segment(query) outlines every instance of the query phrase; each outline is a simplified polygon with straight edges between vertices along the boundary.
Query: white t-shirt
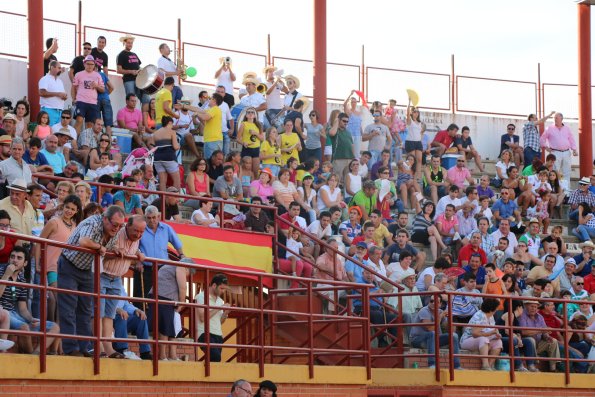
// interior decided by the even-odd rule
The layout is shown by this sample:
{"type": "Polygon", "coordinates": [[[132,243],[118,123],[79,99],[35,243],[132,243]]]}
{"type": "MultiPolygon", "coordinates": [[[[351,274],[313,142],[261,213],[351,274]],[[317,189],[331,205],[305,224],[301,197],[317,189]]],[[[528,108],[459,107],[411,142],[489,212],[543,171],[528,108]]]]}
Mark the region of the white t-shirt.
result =
{"type": "MultiPolygon", "coordinates": [[[[516,248],[518,244],[518,242],[516,237],[513,232],[509,232],[508,236],[504,236],[507,237],[509,241],[509,245],[505,252],[505,256],[508,257],[512,257],[516,248]]],[[[499,239],[503,236],[500,230],[498,229],[490,235],[492,238],[493,243],[496,248],[494,249],[497,249],[499,239]]]]}
{"type": "MultiPolygon", "coordinates": [[[[57,133],[60,129],[64,128],[68,128],[70,135],[72,138],[72,140],[77,140],[78,135],[76,131],[72,126],[68,125],[66,126],[68,127],[63,127],[61,123],[57,123],[51,127],[53,134],[57,133]]],[[[63,146],[68,148],[72,148],[70,141],[63,146]]]]}
{"type": "Polygon", "coordinates": [[[422,292],[426,291],[426,289],[424,281],[425,276],[429,275],[431,276],[431,280],[430,285],[434,283],[435,272],[433,267],[428,267],[422,271],[419,275],[415,286],[417,287],[418,291],[422,292]]]}
{"type": "MultiPolygon", "coordinates": [[[[319,193],[318,195],[320,196],[321,192],[324,191],[326,192],[328,197],[330,201],[336,201],[341,191],[337,186],[334,191],[331,193],[330,188],[328,185],[324,185],[319,189],[319,193]]],[[[321,197],[319,197],[318,202],[317,200],[318,208],[321,211],[326,210],[327,208],[324,202],[321,197]]]]}
{"type": "MultiPolygon", "coordinates": [[[[223,314],[223,310],[218,310],[209,320],[209,330],[211,334],[222,336],[223,335],[222,331],[221,320],[223,314]]],[[[222,298],[218,297],[215,298],[209,295],[209,305],[212,307],[223,306],[224,302],[222,298]]],[[[204,333],[204,323],[200,321],[200,317],[196,316],[196,333],[197,337],[204,333]]],[[[206,304],[205,297],[205,291],[202,291],[195,296],[195,303],[206,304]]],[[[199,308],[196,310],[202,310],[204,314],[204,308],[199,308]]]]}
{"type": "MultiPolygon", "coordinates": [[[[502,174],[503,178],[506,178],[507,176],[507,169],[512,166],[515,166],[514,162],[510,162],[508,166],[504,163],[501,161],[500,161],[496,163],[495,167],[500,169],[502,174]]],[[[495,178],[498,179],[499,179],[497,172],[495,178]]]]}
{"type": "Polygon", "coordinates": [[[310,233],[321,239],[325,237],[330,237],[332,233],[332,230],[330,224],[324,229],[321,229],[321,225],[319,220],[316,220],[308,226],[306,230],[310,233]]]}
{"type": "Polygon", "coordinates": [[[217,85],[221,85],[221,86],[225,87],[225,92],[230,94],[233,95],[233,82],[231,79],[231,72],[228,70],[222,70],[217,80],[217,85]]]}
{"type": "Polygon", "coordinates": [[[411,120],[410,124],[409,124],[407,129],[408,133],[407,134],[406,141],[421,141],[422,138],[421,133],[422,128],[421,123],[411,120]]]}
{"type": "MultiPolygon", "coordinates": [[[[44,89],[49,92],[61,92],[66,93],[62,80],[58,77],[54,78],[53,76],[48,73],[39,80],[38,85],[39,90],[44,89]]],[[[55,109],[63,110],[65,101],[59,98],[54,96],[50,97],[40,97],[40,106],[55,109]]]]}
{"type": "Polygon", "coordinates": [[[300,92],[294,91],[293,93],[289,93],[285,95],[284,100],[284,106],[292,106],[292,101],[294,105],[296,101],[303,96],[300,92]],[[295,98],[295,102],[293,99],[294,96],[296,96],[295,98]]]}
{"type": "Polygon", "coordinates": [[[439,215],[444,213],[447,205],[450,204],[454,205],[456,207],[461,206],[462,202],[460,198],[451,199],[449,195],[446,195],[439,200],[436,206],[435,218],[433,219],[436,219],[439,215]]]}
{"type": "MultiPolygon", "coordinates": [[[[282,109],[283,105],[283,101],[281,97],[281,90],[283,86],[281,83],[277,83],[275,89],[271,93],[266,95],[267,109],[282,109]]],[[[268,81],[265,83],[267,86],[267,91],[274,84],[268,81]]]]}
{"type": "MultiPolygon", "coordinates": [[[[317,196],[317,192],[313,189],[311,189],[309,193],[309,196],[304,198],[304,200],[308,205],[312,206],[311,204],[313,199],[317,196]]],[[[303,198],[305,194],[302,186],[301,186],[297,188],[297,190],[303,198]]]]}
{"type": "Polygon", "coordinates": [[[188,124],[188,127],[184,128],[180,128],[176,130],[176,133],[182,136],[184,136],[190,133],[190,130],[194,129],[195,127],[192,120],[193,113],[189,111],[185,114],[180,110],[175,111],[180,117],[174,120],[174,126],[180,125],[184,125],[188,124]]]}
{"type": "MultiPolygon", "coordinates": [[[[176,72],[177,68],[174,62],[170,59],[165,57],[166,56],[161,56],[158,60],[157,64],[158,68],[170,73],[172,72],[176,72]]],[[[179,79],[177,75],[175,75],[171,77],[175,78],[174,79],[174,84],[179,87],[179,79]]]]}
{"type": "MultiPolygon", "coordinates": [[[[191,221],[193,224],[197,224],[194,220],[195,216],[200,220],[215,220],[214,216],[210,213],[209,212],[207,216],[205,216],[200,209],[194,211],[191,216],[191,221]]],[[[216,228],[220,226],[218,224],[214,222],[207,226],[212,227],[216,228]]]]}
{"type": "Polygon", "coordinates": [[[225,133],[229,131],[228,125],[228,121],[232,120],[232,117],[229,106],[226,102],[222,102],[219,106],[220,109],[222,114],[222,132],[225,133]]]}
{"type": "Polygon", "coordinates": [[[286,259],[288,259],[295,256],[299,261],[299,257],[298,257],[292,253],[293,252],[300,253],[300,249],[303,248],[303,244],[301,242],[297,241],[292,238],[288,238],[286,242],[286,246],[289,250],[286,250],[286,259]],[[290,252],[291,249],[292,252],[290,252]]]}
{"type": "MultiPolygon", "coordinates": [[[[267,103],[263,95],[257,92],[253,93],[255,94],[245,96],[240,100],[240,104],[245,106],[249,106],[257,108],[264,103],[267,103]]],[[[264,122],[264,111],[258,112],[259,121],[262,123],[264,122]]]]}

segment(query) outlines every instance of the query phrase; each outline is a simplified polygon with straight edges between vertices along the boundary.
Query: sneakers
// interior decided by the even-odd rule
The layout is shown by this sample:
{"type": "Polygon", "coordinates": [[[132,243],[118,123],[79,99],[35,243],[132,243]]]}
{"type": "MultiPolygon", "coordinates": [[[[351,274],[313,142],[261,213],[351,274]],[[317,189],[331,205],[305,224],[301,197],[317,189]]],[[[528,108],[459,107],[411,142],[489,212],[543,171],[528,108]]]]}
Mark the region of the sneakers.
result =
{"type": "Polygon", "coordinates": [[[523,366],[520,367],[515,370],[518,372],[529,372],[529,370],[523,366]]]}
{"type": "Polygon", "coordinates": [[[142,359],[133,352],[128,350],[125,350],[123,353],[125,359],[134,360],[140,360],[142,359]]]}
{"type": "Polygon", "coordinates": [[[14,346],[14,342],[9,340],[0,339],[0,351],[4,351],[8,350],[14,346]]]}
{"type": "Polygon", "coordinates": [[[153,358],[152,353],[150,352],[143,352],[140,354],[140,358],[143,360],[152,360],[153,358]]]}

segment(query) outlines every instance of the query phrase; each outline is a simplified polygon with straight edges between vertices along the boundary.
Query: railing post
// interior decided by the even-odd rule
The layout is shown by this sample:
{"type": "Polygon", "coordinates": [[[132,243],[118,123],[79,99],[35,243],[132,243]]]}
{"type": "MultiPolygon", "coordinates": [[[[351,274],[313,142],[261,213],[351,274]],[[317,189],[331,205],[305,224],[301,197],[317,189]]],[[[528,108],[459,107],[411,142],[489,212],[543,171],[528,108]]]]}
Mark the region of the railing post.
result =
{"type": "Polygon", "coordinates": [[[439,339],[441,332],[440,319],[439,310],[439,306],[437,303],[438,292],[434,292],[430,297],[434,300],[434,334],[434,345],[435,353],[434,351],[435,367],[435,377],[437,382],[441,381],[440,380],[440,346],[439,339]]]}
{"type": "Polygon", "coordinates": [[[451,112],[454,116],[456,108],[456,104],[458,101],[458,96],[456,80],[455,71],[455,58],[454,54],[451,54],[451,77],[450,75],[451,81],[451,112]]]}
{"type": "Polygon", "coordinates": [[[258,279],[258,283],[259,292],[258,290],[259,308],[260,309],[259,316],[259,320],[260,324],[259,329],[259,343],[260,347],[259,368],[259,377],[262,378],[264,377],[265,350],[265,330],[264,323],[265,319],[264,314],[264,304],[263,281],[263,277],[259,275],[258,279]]]}
{"type": "Polygon", "coordinates": [[[307,291],[308,313],[308,331],[309,351],[308,355],[309,377],[311,380],[314,376],[314,342],[313,317],[312,319],[313,313],[312,288],[312,281],[308,279],[307,283],[307,291]]]}
{"type": "Polygon", "coordinates": [[[77,33],[76,31],[77,37],[77,43],[75,43],[75,49],[76,47],[75,55],[80,54],[82,54],[82,4],[82,0],[79,0],[78,9],[78,19],[76,27],[77,33]]]}
{"type": "MultiPolygon", "coordinates": [[[[160,349],[159,343],[158,310],[158,296],[159,292],[158,287],[158,265],[157,261],[153,261],[152,265],[153,291],[153,331],[153,335],[155,342],[155,346],[153,358],[153,375],[158,376],[159,355],[160,349]]],[[[164,347],[167,348],[167,345],[164,347]]]]}
{"type": "Polygon", "coordinates": [[[362,45],[361,50],[361,90],[364,98],[368,101],[367,84],[367,75],[365,67],[365,47],[366,46],[362,45]]]}
{"type": "Polygon", "coordinates": [[[568,310],[567,303],[565,300],[563,303],[563,324],[564,332],[563,330],[564,349],[565,355],[564,359],[565,365],[565,383],[567,386],[570,382],[570,370],[569,349],[568,326],[568,310]]]}
{"type": "Polygon", "coordinates": [[[95,336],[93,357],[94,363],[94,374],[97,375],[100,373],[100,364],[101,342],[101,332],[100,299],[100,294],[101,290],[100,285],[100,254],[94,254],[93,262],[94,294],[93,298],[95,304],[93,309],[94,313],[93,326],[95,336]]]}
{"type": "Polygon", "coordinates": [[[37,289],[40,296],[39,310],[40,330],[43,334],[40,338],[40,373],[45,373],[47,369],[46,365],[47,357],[46,353],[47,347],[47,293],[47,243],[40,243],[40,264],[34,264],[40,266],[41,270],[40,275],[40,283],[41,289],[37,289]]]}
{"type": "Polygon", "coordinates": [[[267,64],[271,64],[271,37],[270,33],[268,34],[267,35],[267,58],[266,60],[267,64]]]}
{"type": "Polygon", "coordinates": [[[508,327],[509,343],[508,343],[510,371],[509,371],[511,383],[515,383],[515,378],[514,355],[514,337],[513,320],[514,320],[512,308],[512,304],[513,300],[512,300],[511,296],[506,297],[509,304],[507,313],[508,321],[508,327]]]}
{"type": "MultiPolygon", "coordinates": [[[[450,381],[454,381],[455,374],[454,367],[454,353],[453,349],[454,339],[454,330],[452,310],[452,296],[449,292],[447,295],[447,311],[448,315],[447,316],[448,326],[449,342],[448,347],[449,367],[449,371],[450,381]]],[[[439,344],[439,336],[437,336],[436,338],[439,344]]]]}

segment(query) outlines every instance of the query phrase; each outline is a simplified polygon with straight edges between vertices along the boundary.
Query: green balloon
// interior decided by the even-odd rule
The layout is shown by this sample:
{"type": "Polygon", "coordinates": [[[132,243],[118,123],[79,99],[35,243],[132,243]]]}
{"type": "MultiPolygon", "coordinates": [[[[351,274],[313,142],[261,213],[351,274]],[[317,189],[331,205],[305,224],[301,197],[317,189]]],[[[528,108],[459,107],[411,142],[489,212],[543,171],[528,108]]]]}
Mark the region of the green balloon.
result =
{"type": "Polygon", "coordinates": [[[188,67],[186,70],[186,73],[188,77],[195,77],[197,73],[197,72],[196,68],[192,67],[188,67]]]}

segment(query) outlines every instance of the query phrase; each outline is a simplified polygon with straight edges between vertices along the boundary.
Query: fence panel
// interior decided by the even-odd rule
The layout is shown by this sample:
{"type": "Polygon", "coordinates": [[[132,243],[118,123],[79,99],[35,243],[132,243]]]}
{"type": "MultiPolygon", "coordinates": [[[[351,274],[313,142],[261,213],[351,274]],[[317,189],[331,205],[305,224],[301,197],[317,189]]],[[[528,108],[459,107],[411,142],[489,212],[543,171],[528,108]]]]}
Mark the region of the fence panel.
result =
{"type": "Polygon", "coordinates": [[[249,71],[255,72],[259,78],[263,78],[262,71],[266,64],[266,55],[233,50],[196,44],[183,41],[182,45],[184,56],[184,61],[186,65],[197,69],[197,75],[192,78],[188,78],[187,82],[203,85],[214,86],[216,82],[214,75],[221,65],[220,58],[229,56],[232,60],[232,71],[237,75],[234,84],[235,89],[243,88],[242,81],[243,74],[249,71]]]}
{"type": "MultiPolygon", "coordinates": [[[[22,58],[28,58],[29,44],[27,22],[26,15],[8,12],[4,11],[0,11],[0,54],[11,57],[22,58]]],[[[56,55],[59,61],[66,63],[70,63],[76,54],[76,24],[57,20],[44,19],[44,49],[45,47],[45,38],[54,37],[58,38],[59,49],[56,55]]]]}
{"type": "MultiPolygon", "coordinates": [[[[578,119],[579,112],[578,105],[578,85],[573,84],[542,83],[542,90],[544,109],[544,113],[546,114],[553,110],[562,112],[565,119],[578,119]]],[[[595,120],[595,102],[592,101],[592,110],[593,120],[595,120]]],[[[595,99],[595,93],[594,86],[592,86],[591,93],[591,97],[595,99]]]]}
{"type": "Polygon", "coordinates": [[[537,109],[537,84],[533,82],[495,79],[469,76],[456,76],[456,82],[457,86],[456,95],[456,111],[463,112],[509,116],[525,117],[531,113],[536,113],[537,109]]]}
{"type": "Polygon", "coordinates": [[[418,94],[420,99],[419,106],[425,109],[430,109],[447,111],[450,110],[450,75],[446,74],[413,71],[374,67],[366,67],[366,75],[367,98],[369,102],[377,100],[387,104],[389,99],[395,99],[398,104],[408,104],[408,98],[406,90],[410,88],[415,90],[418,94]]]}
{"type": "Polygon", "coordinates": [[[109,59],[109,70],[116,70],[116,61],[118,54],[124,49],[123,45],[120,41],[120,38],[128,33],[135,37],[134,45],[132,49],[138,56],[142,63],[141,67],[151,64],[156,65],[160,56],[159,45],[163,43],[167,43],[172,51],[171,58],[174,59],[177,47],[175,39],[152,36],[135,33],[112,30],[99,27],[85,26],[83,32],[83,40],[89,42],[94,46],[96,45],[97,37],[102,36],[106,37],[107,46],[104,50],[108,55],[109,59]]]}

